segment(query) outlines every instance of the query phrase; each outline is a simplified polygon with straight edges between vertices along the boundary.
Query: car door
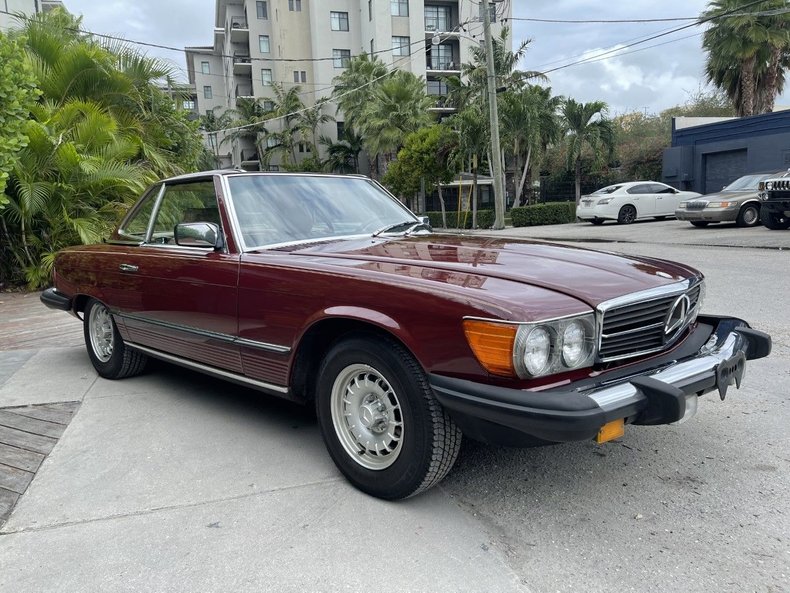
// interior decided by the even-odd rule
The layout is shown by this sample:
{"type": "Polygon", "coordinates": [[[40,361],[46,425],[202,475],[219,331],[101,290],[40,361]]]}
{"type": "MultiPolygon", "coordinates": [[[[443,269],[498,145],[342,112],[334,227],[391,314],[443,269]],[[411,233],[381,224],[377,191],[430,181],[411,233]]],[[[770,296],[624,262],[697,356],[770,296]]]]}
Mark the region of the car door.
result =
{"type": "Polygon", "coordinates": [[[640,218],[653,215],[655,211],[655,196],[652,192],[652,184],[648,183],[642,183],[629,187],[626,191],[628,195],[628,202],[632,203],[637,208],[637,217],[640,218]]]}
{"type": "Polygon", "coordinates": [[[655,216],[673,216],[681,200],[681,195],[679,191],[665,184],[655,183],[653,186],[654,195],[656,196],[656,202],[655,216]]]}
{"type": "Polygon", "coordinates": [[[133,308],[120,312],[129,341],[176,356],[237,373],[243,372],[239,351],[235,342],[237,335],[237,293],[239,257],[235,250],[180,246],[175,243],[175,225],[188,222],[209,222],[218,224],[228,235],[222,220],[213,177],[169,182],[163,187],[146,241],[128,262],[121,262],[126,274],[135,278],[140,291],[133,308]]]}

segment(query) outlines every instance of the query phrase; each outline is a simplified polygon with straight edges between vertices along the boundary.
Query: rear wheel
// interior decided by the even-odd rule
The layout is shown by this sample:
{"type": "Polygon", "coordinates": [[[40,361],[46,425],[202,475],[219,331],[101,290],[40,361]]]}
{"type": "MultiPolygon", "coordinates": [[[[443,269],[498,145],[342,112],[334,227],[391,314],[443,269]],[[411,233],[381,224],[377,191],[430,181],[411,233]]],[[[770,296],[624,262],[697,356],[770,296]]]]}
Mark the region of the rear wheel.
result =
{"type": "Polygon", "coordinates": [[[691,221],[691,224],[696,227],[700,228],[704,228],[708,226],[710,222],[702,221],[691,221]]]}
{"type": "Polygon", "coordinates": [[[737,226],[742,227],[752,227],[760,224],[760,208],[758,204],[753,203],[749,203],[742,206],[738,214],[736,221],[737,226]]]}
{"type": "Polygon", "coordinates": [[[767,209],[762,209],[761,214],[761,223],[767,228],[773,230],[782,230],[790,228],[790,218],[782,216],[781,214],[766,210],[767,209]]]}
{"type": "Polygon", "coordinates": [[[126,346],[118,331],[109,309],[98,300],[91,299],[87,302],[84,312],[84,335],[87,351],[94,367],[100,376],[110,379],[120,379],[138,374],[143,371],[147,361],[147,356],[126,346]]]}
{"type": "Polygon", "coordinates": [[[632,205],[628,204],[623,206],[620,210],[618,216],[618,224],[631,224],[636,220],[637,216],[637,212],[636,208],[632,205]]]}
{"type": "Polygon", "coordinates": [[[438,483],[450,470],[458,454],[461,441],[461,432],[436,400],[423,371],[411,354],[394,340],[363,335],[339,341],[325,357],[319,372],[316,397],[318,419],[326,446],[337,467],[355,487],[373,496],[393,500],[415,495],[438,483]]]}

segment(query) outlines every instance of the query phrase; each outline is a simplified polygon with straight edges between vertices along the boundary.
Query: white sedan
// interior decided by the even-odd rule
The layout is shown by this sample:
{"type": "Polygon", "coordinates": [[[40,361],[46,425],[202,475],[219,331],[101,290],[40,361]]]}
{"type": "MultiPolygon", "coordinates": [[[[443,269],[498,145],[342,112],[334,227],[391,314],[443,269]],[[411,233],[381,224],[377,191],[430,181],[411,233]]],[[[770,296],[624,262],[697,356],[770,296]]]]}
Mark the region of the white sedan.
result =
{"type": "Polygon", "coordinates": [[[699,197],[698,193],[678,190],[663,183],[648,181],[640,181],[610,185],[582,197],[576,213],[578,218],[598,225],[607,220],[614,220],[621,224],[629,224],[639,219],[650,218],[662,218],[675,215],[675,211],[681,201],[699,197]]]}

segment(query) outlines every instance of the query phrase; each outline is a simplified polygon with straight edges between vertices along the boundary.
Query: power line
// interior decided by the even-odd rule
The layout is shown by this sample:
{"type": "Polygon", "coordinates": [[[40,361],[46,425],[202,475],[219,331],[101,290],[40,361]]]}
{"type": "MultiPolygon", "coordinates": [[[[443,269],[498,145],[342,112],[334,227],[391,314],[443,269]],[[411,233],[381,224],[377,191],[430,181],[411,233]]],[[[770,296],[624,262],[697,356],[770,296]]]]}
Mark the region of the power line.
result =
{"type": "MultiPolygon", "coordinates": [[[[511,21],[530,22],[556,24],[623,24],[627,23],[632,24],[668,22],[697,21],[701,19],[698,15],[697,17],[679,17],[657,18],[629,19],[557,19],[543,18],[509,17],[503,18],[504,22],[511,21]]],[[[790,13],[790,9],[777,9],[750,13],[735,13],[727,15],[723,15],[715,18],[730,18],[746,16],[752,16],[756,17],[765,16],[775,16],[790,13]]]]}

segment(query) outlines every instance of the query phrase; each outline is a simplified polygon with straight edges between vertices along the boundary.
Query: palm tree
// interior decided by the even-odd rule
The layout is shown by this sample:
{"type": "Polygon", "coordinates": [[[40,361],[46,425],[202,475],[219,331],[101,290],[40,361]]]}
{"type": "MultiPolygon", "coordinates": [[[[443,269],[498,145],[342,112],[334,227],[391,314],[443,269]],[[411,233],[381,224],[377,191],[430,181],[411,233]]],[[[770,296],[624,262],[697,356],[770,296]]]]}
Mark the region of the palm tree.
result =
{"type": "Polygon", "coordinates": [[[286,91],[280,83],[275,83],[272,87],[275,96],[272,100],[272,108],[269,114],[273,124],[266,131],[262,140],[267,143],[260,154],[262,163],[268,164],[277,155],[281,155],[281,163],[284,167],[288,167],[297,160],[297,141],[301,134],[301,129],[296,125],[302,112],[305,108],[300,96],[302,91],[300,86],[295,86],[286,91]],[[280,128],[276,132],[272,129],[276,127],[280,128]]]}
{"type": "Polygon", "coordinates": [[[568,168],[575,168],[575,198],[578,206],[581,195],[581,173],[582,157],[585,147],[591,149],[595,163],[600,164],[613,154],[615,146],[615,130],[611,121],[607,119],[608,106],[600,100],[588,103],[579,103],[572,99],[566,99],[562,106],[562,117],[567,147],[568,168]]]}
{"type": "Polygon", "coordinates": [[[790,66],[790,15],[786,12],[772,13],[786,8],[786,0],[767,0],[760,4],[759,14],[755,8],[739,10],[749,3],[745,0],[713,0],[701,17],[712,20],[704,35],[703,46],[708,53],[706,72],[708,80],[726,92],[741,117],[772,111],[776,97],[782,92],[784,85],[784,73],[790,66]],[[715,18],[725,14],[727,18],[715,18]]]}
{"type": "Polygon", "coordinates": [[[265,122],[272,117],[272,111],[266,108],[261,99],[243,97],[236,100],[236,109],[227,109],[218,117],[211,117],[207,114],[205,123],[214,128],[210,133],[216,133],[228,130],[219,144],[230,142],[234,144],[240,140],[247,139],[252,141],[259,155],[263,154],[262,141],[268,133],[265,122]]]}
{"type": "Polygon", "coordinates": [[[325,136],[321,136],[318,142],[327,148],[327,158],[324,162],[324,167],[328,172],[343,173],[352,173],[359,174],[359,155],[362,151],[364,147],[362,137],[356,134],[352,128],[345,128],[343,136],[334,143],[331,138],[325,136]]]}
{"type": "Polygon", "coordinates": [[[534,152],[545,151],[548,145],[556,141],[561,135],[561,126],[558,116],[558,111],[563,99],[558,96],[552,96],[551,89],[533,85],[527,85],[520,89],[505,93],[502,98],[502,107],[500,111],[504,143],[509,144],[514,164],[514,182],[518,178],[514,207],[519,206],[534,152]]]}
{"type": "Polygon", "coordinates": [[[450,119],[449,123],[458,134],[458,141],[453,158],[460,163],[459,169],[466,169],[473,173],[472,210],[472,228],[477,228],[477,209],[479,193],[478,188],[478,177],[480,169],[490,148],[490,137],[489,120],[480,102],[476,102],[469,105],[450,119]]]}
{"type": "Polygon", "coordinates": [[[333,79],[334,86],[333,97],[338,107],[338,113],[344,113],[346,127],[358,128],[358,122],[368,102],[370,95],[376,84],[391,75],[386,65],[374,54],[371,58],[366,54],[361,54],[352,58],[343,73],[333,79]]]}
{"type": "Polygon", "coordinates": [[[432,118],[428,110],[433,101],[425,94],[425,81],[409,72],[399,70],[376,86],[371,93],[356,122],[364,141],[366,150],[378,167],[378,156],[383,158],[385,168],[403,144],[407,135],[431,123],[432,118]]]}
{"type": "Polygon", "coordinates": [[[319,143],[317,135],[319,127],[327,123],[335,121],[333,116],[324,113],[324,109],[328,102],[328,98],[322,98],[317,101],[315,105],[307,109],[300,113],[297,119],[297,126],[301,131],[303,140],[309,140],[312,150],[312,154],[318,157],[318,149],[319,143]]]}

